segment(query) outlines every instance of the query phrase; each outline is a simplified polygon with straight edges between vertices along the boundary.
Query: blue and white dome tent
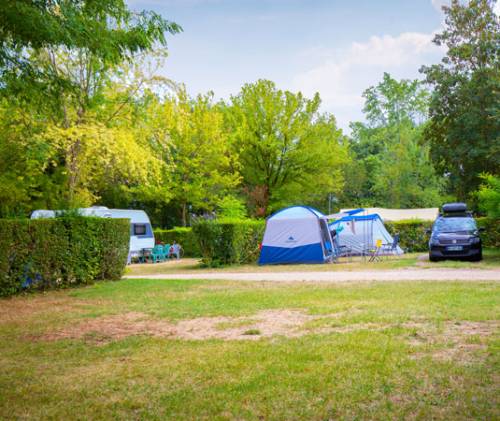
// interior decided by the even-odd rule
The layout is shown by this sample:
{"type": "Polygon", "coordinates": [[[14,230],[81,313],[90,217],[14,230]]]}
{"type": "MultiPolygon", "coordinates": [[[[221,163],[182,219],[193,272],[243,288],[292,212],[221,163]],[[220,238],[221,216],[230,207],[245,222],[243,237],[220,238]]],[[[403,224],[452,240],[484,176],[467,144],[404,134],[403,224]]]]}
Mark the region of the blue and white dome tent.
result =
{"type": "MultiPolygon", "coordinates": [[[[350,250],[352,254],[359,255],[365,254],[367,250],[372,249],[376,246],[377,240],[381,240],[383,244],[392,244],[394,240],[385,227],[381,218],[378,214],[366,214],[362,208],[349,211],[344,211],[346,215],[329,224],[329,229],[337,231],[336,242],[337,246],[346,247],[350,250]]],[[[403,251],[398,245],[395,250],[391,250],[390,254],[403,254],[403,251]]]]}
{"type": "Polygon", "coordinates": [[[259,265],[274,264],[324,263],[332,259],[332,241],[328,227],[327,221],[322,213],[310,207],[304,206],[294,206],[280,210],[267,219],[265,231],[259,261],[259,265]]]}

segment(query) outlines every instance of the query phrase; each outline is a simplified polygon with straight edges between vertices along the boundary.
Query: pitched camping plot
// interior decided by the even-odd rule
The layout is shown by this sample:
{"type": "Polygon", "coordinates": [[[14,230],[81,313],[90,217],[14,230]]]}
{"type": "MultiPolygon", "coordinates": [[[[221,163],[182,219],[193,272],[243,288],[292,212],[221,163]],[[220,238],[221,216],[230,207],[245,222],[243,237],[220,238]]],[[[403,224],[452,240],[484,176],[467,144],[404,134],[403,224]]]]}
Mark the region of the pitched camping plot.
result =
{"type": "MultiPolygon", "coordinates": [[[[362,214],[363,209],[357,209],[352,211],[348,211],[346,215],[330,224],[329,228],[336,231],[336,242],[339,247],[349,249],[351,254],[356,255],[360,255],[365,254],[367,250],[374,249],[378,241],[387,245],[392,244],[394,240],[385,227],[381,218],[378,214],[362,214]]],[[[397,254],[403,254],[403,250],[398,246],[393,249],[384,249],[384,253],[397,254]]]]}
{"type": "Polygon", "coordinates": [[[260,265],[271,264],[312,263],[323,263],[328,261],[333,257],[332,242],[326,219],[322,213],[313,208],[304,206],[294,206],[279,211],[267,219],[259,262],[260,265]]]}

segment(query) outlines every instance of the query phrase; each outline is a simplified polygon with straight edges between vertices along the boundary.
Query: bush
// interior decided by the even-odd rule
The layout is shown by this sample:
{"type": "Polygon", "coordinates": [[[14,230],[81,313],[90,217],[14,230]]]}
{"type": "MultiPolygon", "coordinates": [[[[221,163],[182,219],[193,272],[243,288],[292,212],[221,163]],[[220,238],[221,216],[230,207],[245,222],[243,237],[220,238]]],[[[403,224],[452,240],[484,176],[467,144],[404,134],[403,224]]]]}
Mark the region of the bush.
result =
{"type": "Polygon", "coordinates": [[[155,228],[154,233],[156,242],[160,242],[164,244],[172,244],[174,240],[183,247],[185,257],[201,257],[201,253],[198,244],[197,238],[193,232],[192,228],[188,227],[176,227],[168,230],[156,229],[155,228]]]}
{"type": "Polygon", "coordinates": [[[222,265],[235,264],[252,263],[257,261],[260,250],[259,246],[262,239],[265,227],[265,222],[260,220],[216,220],[212,221],[204,220],[196,222],[193,226],[193,231],[198,241],[203,261],[207,265],[213,267],[222,265]]]}
{"type": "Polygon", "coordinates": [[[124,271],[128,253],[130,237],[130,225],[128,219],[89,218],[85,217],[65,217],[53,219],[21,220],[0,220],[0,296],[8,296],[25,289],[35,289],[42,290],[90,283],[98,279],[119,279],[124,271]]]}
{"type": "Polygon", "coordinates": [[[428,249],[429,234],[426,233],[427,230],[432,228],[433,221],[413,220],[402,220],[404,221],[383,222],[389,232],[393,236],[398,232],[400,236],[400,247],[406,252],[414,252],[427,251],[428,249]]]}
{"type": "MultiPolygon", "coordinates": [[[[404,221],[384,222],[384,224],[391,235],[398,233],[400,234],[400,244],[404,251],[413,252],[428,251],[428,247],[429,235],[425,232],[432,227],[433,221],[409,220],[404,221]]],[[[481,235],[484,247],[500,247],[500,221],[497,219],[485,218],[476,218],[478,227],[482,227],[486,229],[481,235]]]]}
{"type": "Polygon", "coordinates": [[[476,218],[477,223],[479,227],[485,228],[485,231],[481,235],[482,240],[485,247],[500,247],[500,220],[493,218],[482,217],[480,218],[476,218]]]}

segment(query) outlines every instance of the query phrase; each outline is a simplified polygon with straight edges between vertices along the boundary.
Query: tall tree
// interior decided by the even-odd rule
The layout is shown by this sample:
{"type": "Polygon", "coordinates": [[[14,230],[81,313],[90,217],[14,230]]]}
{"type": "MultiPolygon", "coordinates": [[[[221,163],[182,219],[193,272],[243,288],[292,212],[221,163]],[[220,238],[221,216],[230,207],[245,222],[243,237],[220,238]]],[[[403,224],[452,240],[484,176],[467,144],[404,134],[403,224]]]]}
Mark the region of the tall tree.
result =
{"type": "Polygon", "coordinates": [[[430,108],[430,121],[424,134],[431,144],[431,156],[439,169],[449,174],[451,190],[462,200],[470,198],[470,193],[476,190],[480,182],[480,174],[485,171],[495,175],[500,174],[500,18],[493,11],[496,0],[471,0],[465,3],[457,0],[453,0],[450,6],[443,7],[446,17],[444,31],[434,37],[434,44],[447,47],[447,53],[440,64],[422,67],[421,71],[426,75],[426,81],[434,87],[430,108]]]}
{"type": "Polygon", "coordinates": [[[211,211],[215,209],[221,199],[237,187],[240,180],[236,157],[229,148],[227,133],[224,128],[222,112],[212,103],[213,99],[213,94],[201,95],[194,99],[190,99],[185,92],[181,91],[176,99],[166,100],[162,107],[161,116],[163,120],[171,142],[171,159],[172,169],[169,175],[173,200],[179,208],[183,225],[187,225],[189,209],[211,211]]]}
{"type": "Polygon", "coordinates": [[[352,138],[350,144],[350,153],[353,157],[352,162],[344,169],[353,187],[345,190],[341,198],[343,205],[356,206],[378,206],[400,208],[434,206],[439,204],[444,179],[437,175],[429,158],[429,147],[423,142],[422,132],[428,105],[429,95],[418,80],[395,80],[385,72],[382,82],[364,91],[365,104],[364,111],[369,124],[358,122],[352,124],[352,138]]]}
{"type": "Polygon", "coordinates": [[[157,44],[166,46],[165,33],[177,33],[182,29],[177,24],[168,21],[155,12],[150,11],[134,12],[130,10],[124,0],[4,0],[0,8],[0,79],[4,82],[0,87],[4,89],[9,88],[18,95],[23,94],[28,100],[35,90],[54,99],[62,92],[71,89],[73,81],[49,67],[41,67],[32,61],[33,55],[41,51],[63,49],[79,55],[83,53],[93,57],[95,63],[118,64],[138,53],[151,50],[157,44]]]}
{"type": "MultiPolygon", "coordinates": [[[[119,115],[125,101],[137,97],[138,89],[122,89],[131,79],[125,70],[133,66],[138,55],[151,53],[153,46],[166,46],[165,33],[177,33],[181,28],[152,12],[131,12],[123,0],[42,0],[38,1],[6,0],[0,7],[0,93],[3,99],[1,110],[4,130],[0,134],[0,150],[19,150],[18,144],[23,146],[12,168],[14,179],[25,180],[18,188],[32,205],[41,201],[51,207],[72,207],[92,204],[109,183],[128,189],[150,186],[150,180],[159,179],[162,163],[132,125],[117,127],[111,120],[119,115]],[[127,93],[112,98],[110,86],[127,93]]],[[[8,153],[0,157],[0,167],[8,164],[8,153]]],[[[11,212],[13,207],[23,208],[22,201],[10,203],[11,212]]]]}
{"type": "Polygon", "coordinates": [[[340,166],[348,159],[341,132],[337,127],[333,116],[319,114],[320,99],[318,94],[311,100],[304,98],[301,93],[278,90],[273,82],[261,79],[257,83],[245,85],[238,95],[231,97],[231,105],[225,108],[227,129],[232,135],[232,147],[239,157],[244,190],[252,213],[262,217],[277,208],[294,203],[310,203],[327,196],[328,192],[338,193],[344,185],[340,166]]]}

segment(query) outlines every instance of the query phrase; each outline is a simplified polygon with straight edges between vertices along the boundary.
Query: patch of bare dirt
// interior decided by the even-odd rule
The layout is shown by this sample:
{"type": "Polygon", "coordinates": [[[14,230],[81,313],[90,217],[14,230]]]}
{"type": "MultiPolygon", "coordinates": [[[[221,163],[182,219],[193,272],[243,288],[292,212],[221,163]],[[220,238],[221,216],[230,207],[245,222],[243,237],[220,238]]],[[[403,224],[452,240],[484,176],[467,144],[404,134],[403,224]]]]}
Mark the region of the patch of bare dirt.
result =
{"type": "Polygon", "coordinates": [[[50,294],[50,296],[38,295],[31,297],[14,297],[10,299],[2,300],[0,307],[0,323],[7,322],[20,321],[33,318],[45,313],[65,311],[83,311],[93,305],[99,305],[100,301],[93,301],[77,300],[62,294],[50,294]]]}
{"type": "Polygon", "coordinates": [[[60,330],[43,335],[42,339],[48,340],[69,339],[84,339],[97,342],[107,342],[114,339],[122,339],[129,336],[145,334],[153,336],[166,337],[173,335],[174,331],[173,327],[174,325],[166,321],[150,319],[147,315],[137,312],[131,312],[123,314],[87,319],[77,324],[68,326],[60,330]]]}
{"type": "Polygon", "coordinates": [[[421,358],[426,356],[430,356],[434,359],[441,361],[459,361],[465,363],[473,361],[477,358],[481,351],[484,352],[487,350],[487,340],[492,335],[499,332],[500,328],[500,321],[485,321],[481,322],[463,321],[449,322],[444,324],[442,331],[438,331],[430,327],[419,329],[419,331],[409,339],[410,344],[414,346],[430,346],[429,352],[418,352],[414,354],[414,358],[421,358]],[[445,348],[432,349],[436,346],[445,345],[445,348]]]}
{"type": "Polygon", "coordinates": [[[332,332],[344,333],[352,330],[369,328],[369,325],[355,325],[347,327],[310,329],[304,329],[307,322],[328,317],[338,318],[348,312],[342,312],[326,315],[309,315],[299,310],[286,309],[282,310],[268,310],[262,311],[251,317],[203,317],[184,320],[174,323],[167,320],[152,319],[144,313],[132,312],[110,316],[88,319],[77,324],[67,326],[59,330],[48,333],[39,338],[46,340],[71,339],[83,339],[93,342],[102,343],[135,335],[145,335],[175,339],[194,340],[220,339],[227,340],[253,340],[279,335],[289,337],[297,337],[313,332],[323,333],[332,332]],[[250,330],[253,334],[247,334],[250,330]]]}
{"type": "Polygon", "coordinates": [[[428,355],[440,360],[452,359],[471,354],[475,351],[486,349],[487,338],[498,330],[500,325],[499,321],[477,322],[447,322],[439,331],[434,325],[424,321],[412,321],[396,325],[371,323],[362,323],[336,326],[334,320],[348,314],[355,309],[324,315],[311,315],[295,309],[264,310],[250,317],[204,317],[182,320],[175,323],[165,319],[154,319],[143,313],[133,312],[89,319],[76,324],[69,325],[56,331],[50,332],[38,338],[44,340],[75,339],[83,339],[90,342],[103,343],[136,335],[146,335],[156,337],[187,340],[206,340],[211,339],[234,340],[257,340],[261,338],[269,338],[276,335],[292,338],[312,333],[322,334],[337,333],[341,334],[359,330],[379,331],[397,326],[415,331],[405,339],[417,349],[413,357],[418,358],[428,355]],[[322,324],[322,319],[333,319],[330,326],[322,324]],[[315,326],[315,321],[320,324],[315,326]]]}

